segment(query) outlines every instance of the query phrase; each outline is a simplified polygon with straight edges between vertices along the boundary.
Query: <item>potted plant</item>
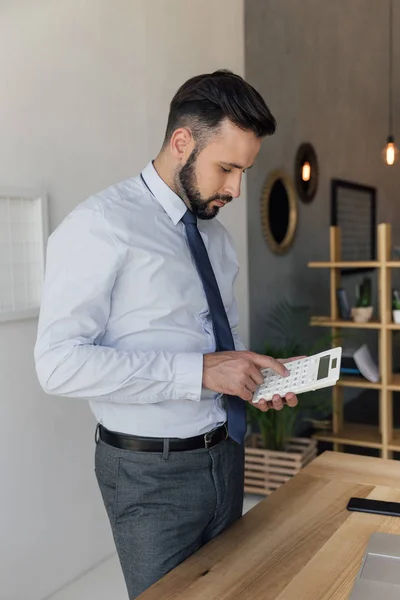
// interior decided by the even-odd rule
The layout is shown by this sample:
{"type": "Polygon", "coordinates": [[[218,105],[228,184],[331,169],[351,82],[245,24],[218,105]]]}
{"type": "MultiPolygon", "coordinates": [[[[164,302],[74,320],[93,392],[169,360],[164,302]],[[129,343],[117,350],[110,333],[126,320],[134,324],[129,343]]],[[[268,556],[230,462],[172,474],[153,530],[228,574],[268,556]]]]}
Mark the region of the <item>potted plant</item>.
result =
{"type": "Polygon", "coordinates": [[[392,309],[393,319],[394,323],[400,324],[400,295],[398,290],[394,289],[392,293],[392,309]]]}
{"type": "Polygon", "coordinates": [[[352,308],[352,317],[355,322],[367,322],[371,319],[373,314],[372,297],[372,285],[371,278],[367,277],[364,277],[362,283],[357,286],[356,291],[356,306],[352,308]]]}
{"type": "MultiPolygon", "coordinates": [[[[299,404],[293,408],[286,406],[280,411],[272,409],[266,412],[260,411],[257,407],[247,403],[247,412],[251,433],[246,439],[245,456],[245,492],[266,495],[277,488],[295,474],[316,456],[317,448],[315,440],[294,436],[301,422],[311,415],[315,416],[324,411],[328,412],[329,400],[329,390],[320,390],[316,392],[303,393],[299,397],[299,404]]],[[[301,355],[310,355],[326,349],[331,343],[332,339],[331,335],[327,335],[315,342],[307,342],[310,338],[310,331],[308,327],[310,309],[306,307],[296,307],[283,300],[273,309],[267,322],[271,342],[264,349],[265,354],[278,358],[288,358],[301,355]]]]}

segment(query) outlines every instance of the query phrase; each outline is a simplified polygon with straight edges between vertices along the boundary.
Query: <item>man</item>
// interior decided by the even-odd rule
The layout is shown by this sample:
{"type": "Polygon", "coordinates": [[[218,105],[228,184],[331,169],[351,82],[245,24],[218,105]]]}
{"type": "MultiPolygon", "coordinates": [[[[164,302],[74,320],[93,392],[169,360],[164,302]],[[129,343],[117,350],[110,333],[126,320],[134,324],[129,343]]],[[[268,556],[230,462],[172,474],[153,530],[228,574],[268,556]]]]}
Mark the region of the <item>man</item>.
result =
{"type": "MultiPolygon", "coordinates": [[[[264,136],[273,134],[276,122],[259,93],[240,77],[226,70],[191,78],[178,90],[171,104],[164,144],[154,162],[150,162],[140,175],[113,186],[81,203],[51,235],[48,246],[46,274],[35,354],[37,373],[43,389],[49,394],[87,398],[98,422],[95,468],[129,593],[132,599],[241,516],[243,499],[243,441],[246,428],[245,405],[263,379],[260,369],[270,367],[283,376],[288,372],[280,360],[246,351],[236,333],[238,314],[232,290],[238,267],[232,240],[216,217],[221,207],[239,196],[243,173],[253,165],[264,136]]],[[[294,393],[275,397],[270,405],[275,409],[298,404],[294,393]]],[[[271,407],[262,401],[257,408],[267,410],[271,407]]]]}

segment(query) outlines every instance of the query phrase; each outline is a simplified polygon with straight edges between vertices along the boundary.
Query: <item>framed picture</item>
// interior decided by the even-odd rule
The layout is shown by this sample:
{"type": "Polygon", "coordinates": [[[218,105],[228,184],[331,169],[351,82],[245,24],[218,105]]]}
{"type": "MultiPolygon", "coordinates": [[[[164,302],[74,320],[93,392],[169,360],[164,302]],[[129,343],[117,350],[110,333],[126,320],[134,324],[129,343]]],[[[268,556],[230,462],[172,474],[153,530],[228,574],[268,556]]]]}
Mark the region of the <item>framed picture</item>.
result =
{"type": "MultiPolygon", "coordinates": [[[[331,225],[338,226],[341,231],[341,261],[376,261],[376,188],[338,179],[331,179],[331,225]]],[[[364,272],[373,269],[357,268],[342,269],[342,274],[364,272]]]]}
{"type": "Polygon", "coordinates": [[[46,196],[39,191],[0,188],[0,322],[34,318],[38,316],[39,312],[44,272],[45,252],[48,236],[48,220],[46,196]]]}

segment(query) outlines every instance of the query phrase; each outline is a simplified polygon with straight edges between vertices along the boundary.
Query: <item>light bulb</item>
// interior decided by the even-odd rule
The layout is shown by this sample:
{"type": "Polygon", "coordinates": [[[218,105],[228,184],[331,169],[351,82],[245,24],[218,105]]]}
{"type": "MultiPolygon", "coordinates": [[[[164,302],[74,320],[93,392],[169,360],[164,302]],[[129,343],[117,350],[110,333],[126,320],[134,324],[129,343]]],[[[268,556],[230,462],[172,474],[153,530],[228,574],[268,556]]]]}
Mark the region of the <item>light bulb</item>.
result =
{"type": "Polygon", "coordinates": [[[311,166],[309,162],[305,162],[302,167],[302,180],[305,181],[305,182],[310,180],[311,172],[311,166]]]}
{"type": "Polygon", "coordinates": [[[396,161],[398,157],[398,149],[395,143],[394,138],[393,136],[389,136],[387,139],[387,143],[384,149],[383,150],[383,158],[386,164],[390,166],[394,164],[396,161]]]}

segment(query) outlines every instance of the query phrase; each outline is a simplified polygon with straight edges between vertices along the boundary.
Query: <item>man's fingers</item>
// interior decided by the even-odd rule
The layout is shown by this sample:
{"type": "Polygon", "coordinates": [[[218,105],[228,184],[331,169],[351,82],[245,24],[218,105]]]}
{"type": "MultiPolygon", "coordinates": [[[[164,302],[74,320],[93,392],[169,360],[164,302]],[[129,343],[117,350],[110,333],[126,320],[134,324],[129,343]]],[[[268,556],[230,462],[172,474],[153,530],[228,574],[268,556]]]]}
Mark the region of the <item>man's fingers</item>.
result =
{"type": "Polygon", "coordinates": [[[289,407],[294,407],[298,404],[298,400],[297,396],[293,393],[289,393],[285,395],[285,398],[286,402],[289,407]]]}
{"type": "Polygon", "coordinates": [[[282,397],[276,394],[275,394],[272,399],[272,404],[274,409],[278,411],[282,410],[284,405],[282,397]]]}
{"type": "Polygon", "coordinates": [[[264,377],[260,371],[255,365],[254,363],[251,363],[251,365],[248,372],[249,377],[255,382],[256,386],[261,385],[264,381],[264,377]]]}
{"type": "Polygon", "coordinates": [[[251,402],[253,397],[253,393],[250,391],[249,391],[247,387],[243,386],[240,390],[238,394],[239,397],[246,401],[251,402]]]}
{"type": "Polygon", "coordinates": [[[265,411],[269,409],[282,410],[285,404],[291,408],[295,407],[298,403],[298,397],[293,393],[291,392],[282,397],[277,394],[273,396],[272,400],[261,399],[255,406],[261,410],[265,411]]]}
{"type": "Polygon", "coordinates": [[[270,368],[280,375],[286,377],[289,373],[289,372],[282,363],[275,359],[269,356],[261,355],[256,353],[250,352],[249,354],[251,359],[256,366],[263,368],[270,368]]]}
{"type": "Polygon", "coordinates": [[[258,386],[258,384],[254,382],[254,381],[251,377],[247,377],[245,385],[245,386],[253,395],[256,390],[258,386]]]}
{"type": "Polygon", "coordinates": [[[267,412],[271,407],[269,404],[269,402],[263,399],[262,399],[256,404],[255,405],[256,407],[263,412],[267,412]]]}

